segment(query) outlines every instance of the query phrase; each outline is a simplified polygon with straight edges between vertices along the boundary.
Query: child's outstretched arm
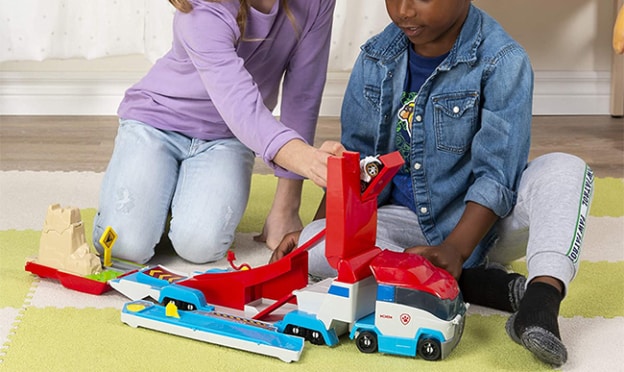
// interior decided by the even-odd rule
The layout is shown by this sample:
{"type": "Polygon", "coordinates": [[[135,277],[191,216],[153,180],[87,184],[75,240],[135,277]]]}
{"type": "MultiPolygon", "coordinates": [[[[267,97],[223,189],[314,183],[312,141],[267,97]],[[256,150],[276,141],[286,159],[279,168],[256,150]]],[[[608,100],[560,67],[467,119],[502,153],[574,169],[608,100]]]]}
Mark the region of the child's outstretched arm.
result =
{"type": "Polygon", "coordinates": [[[453,230],[449,235],[440,245],[434,246],[417,246],[406,249],[406,252],[419,254],[424,256],[436,266],[446,270],[457,279],[460,277],[463,263],[468,259],[478,244],[497,221],[498,217],[492,210],[474,202],[467,202],[466,207],[462,216],[453,230]]]}
{"type": "Polygon", "coordinates": [[[286,234],[293,231],[300,231],[303,227],[302,221],[299,215],[302,194],[303,180],[299,179],[291,179],[280,177],[278,181],[275,194],[271,208],[267,217],[261,234],[254,236],[254,240],[260,242],[264,242],[271,250],[275,249],[286,234]]]}

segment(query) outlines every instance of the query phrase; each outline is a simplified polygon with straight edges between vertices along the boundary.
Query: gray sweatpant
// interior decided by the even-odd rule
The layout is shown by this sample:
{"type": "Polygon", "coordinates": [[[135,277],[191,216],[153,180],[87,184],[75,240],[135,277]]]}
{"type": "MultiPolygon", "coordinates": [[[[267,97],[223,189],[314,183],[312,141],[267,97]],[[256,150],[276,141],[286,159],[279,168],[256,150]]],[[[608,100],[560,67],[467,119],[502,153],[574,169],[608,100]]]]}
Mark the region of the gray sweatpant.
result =
{"type": "MultiPolygon", "coordinates": [[[[567,287],[578,271],[582,242],[593,192],[593,173],[584,161],[572,155],[560,153],[551,153],[539,157],[530,162],[522,175],[519,187],[517,203],[510,214],[498,222],[499,237],[490,250],[488,256],[488,262],[506,264],[526,256],[528,275],[528,282],[538,276],[550,276],[558,279],[567,287]]],[[[398,251],[414,246],[427,244],[419,225],[417,217],[409,208],[396,205],[387,205],[378,209],[378,216],[376,245],[383,249],[398,251]]],[[[324,254],[324,239],[309,250],[309,273],[320,278],[337,276],[336,270],[329,266],[324,254]]],[[[301,245],[325,227],[325,219],[314,221],[306,226],[300,237],[299,244],[301,245]]]]}

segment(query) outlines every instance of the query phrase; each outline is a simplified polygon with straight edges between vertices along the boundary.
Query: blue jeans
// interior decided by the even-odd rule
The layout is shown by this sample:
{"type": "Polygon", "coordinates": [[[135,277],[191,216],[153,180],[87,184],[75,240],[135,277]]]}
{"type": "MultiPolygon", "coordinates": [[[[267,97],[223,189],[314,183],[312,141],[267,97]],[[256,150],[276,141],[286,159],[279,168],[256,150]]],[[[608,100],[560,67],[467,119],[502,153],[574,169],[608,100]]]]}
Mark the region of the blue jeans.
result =
{"type": "Polygon", "coordinates": [[[254,153],[235,138],[208,141],[190,138],[176,132],[162,131],[140,122],[121,119],[113,153],[102,183],[98,211],[94,223],[93,239],[96,249],[102,253],[102,248],[97,241],[107,226],[112,226],[119,236],[113,248],[113,256],[145,264],[154,254],[154,248],[163,235],[170,213],[171,217],[168,235],[177,254],[184,259],[194,263],[205,263],[221,259],[234,240],[235,232],[248,202],[252,171],[255,157],[254,153]]]}

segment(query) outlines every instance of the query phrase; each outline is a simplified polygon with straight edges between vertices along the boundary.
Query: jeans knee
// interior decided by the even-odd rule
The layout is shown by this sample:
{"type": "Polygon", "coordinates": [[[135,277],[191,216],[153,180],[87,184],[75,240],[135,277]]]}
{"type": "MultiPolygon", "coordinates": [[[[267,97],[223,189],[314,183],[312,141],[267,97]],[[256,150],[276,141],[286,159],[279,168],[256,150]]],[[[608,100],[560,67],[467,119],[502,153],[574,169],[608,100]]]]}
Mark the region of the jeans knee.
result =
{"type": "Polygon", "coordinates": [[[172,228],[168,234],[174,249],[179,256],[185,260],[195,264],[203,264],[217,261],[223,259],[227,251],[233,242],[234,236],[220,232],[213,233],[193,232],[174,232],[172,228]]]}
{"type": "MultiPolygon", "coordinates": [[[[141,264],[144,264],[150,260],[154,254],[154,249],[159,239],[150,239],[144,234],[134,234],[130,231],[121,231],[115,230],[118,236],[112,248],[112,255],[113,257],[141,264]]],[[[104,229],[96,227],[94,229],[93,240],[94,246],[98,252],[102,255],[104,250],[99,242],[99,238],[104,229]],[[96,236],[96,230],[98,233],[96,236]]]]}
{"type": "Polygon", "coordinates": [[[118,236],[112,248],[112,256],[121,259],[141,264],[148,262],[154,255],[154,250],[161,238],[164,230],[164,224],[151,223],[145,219],[137,218],[136,215],[129,215],[109,210],[104,210],[100,209],[95,216],[93,224],[93,234],[92,238],[95,249],[102,255],[104,249],[98,241],[107,227],[111,227],[118,236]]]}

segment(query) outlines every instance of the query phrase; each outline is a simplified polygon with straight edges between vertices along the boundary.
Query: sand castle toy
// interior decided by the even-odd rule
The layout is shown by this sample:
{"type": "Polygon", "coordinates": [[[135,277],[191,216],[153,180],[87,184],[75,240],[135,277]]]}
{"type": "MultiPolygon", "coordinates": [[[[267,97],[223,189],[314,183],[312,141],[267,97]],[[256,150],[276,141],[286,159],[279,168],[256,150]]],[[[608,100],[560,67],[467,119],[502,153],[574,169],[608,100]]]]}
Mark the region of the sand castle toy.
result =
{"type": "Polygon", "coordinates": [[[42,231],[40,242],[39,255],[37,259],[37,263],[79,275],[99,274],[102,270],[102,268],[99,256],[91,251],[86,241],[84,228],[79,209],[74,207],[63,208],[58,204],[54,204],[49,206],[42,231]]]}
{"type": "Polygon", "coordinates": [[[112,251],[117,235],[111,226],[107,227],[98,240],[104,249],[103,262],[95,251],[86,241],[84,225],[78,208],[70,207],[63,208],[58,204],[53,204],[49,206],[41,234],[39,252],[39,256],[26,259],[25,270],[42,278],[57,280],[66,288],[86,293],[98,295],[110,290],[109,280],[113,279],[142,268],[142,265],[112,257],[112,251]]]}

